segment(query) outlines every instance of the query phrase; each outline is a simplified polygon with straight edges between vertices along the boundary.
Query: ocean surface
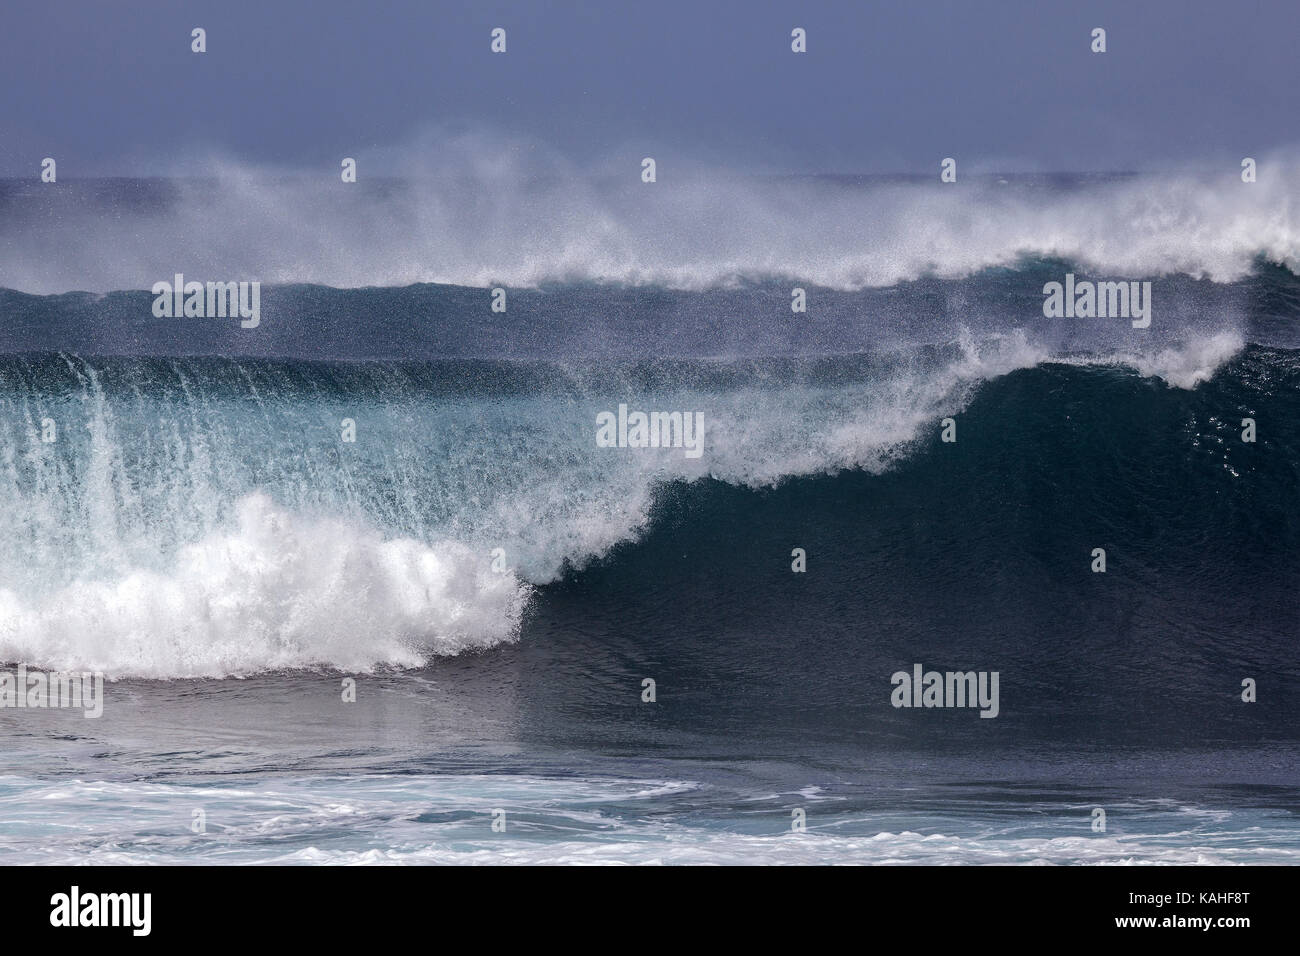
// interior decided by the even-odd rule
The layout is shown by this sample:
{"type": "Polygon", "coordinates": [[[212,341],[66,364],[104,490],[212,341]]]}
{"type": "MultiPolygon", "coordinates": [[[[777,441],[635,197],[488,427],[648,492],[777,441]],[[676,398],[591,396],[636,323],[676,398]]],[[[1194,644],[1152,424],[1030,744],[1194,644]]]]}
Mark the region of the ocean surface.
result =
{"type": "Polygon", "coordinates": [[[0,708],[0,863],[1292,863],[1300,861],[1300,208],[1286,165],[1253,185],[1229,175],[987,177],[956,188],[891,177],[737,178],[634,188],[470,170],[463,179],[324,186],[222,171],[209,180],[0,181],[0,659],[5,667],[105,674],[103,717],[68,709],[0,708]],[[151,288],[181,272],[188,281],[262,281],[259,327],[228,318],[155,318],[151,288]],[[1151,282],[1151,327],[1120,318],[1045,318],[1043,286],[1075,278],[1151,282]],[[925,670],[999,672],[999,710],[893,707],[891,674],[925,670]],[[600,447],[596,419],[620,409],[701,414],[704,449],[600,447]],[[807,313],[791,312],[793,288],[805,290],[807,313]]]}

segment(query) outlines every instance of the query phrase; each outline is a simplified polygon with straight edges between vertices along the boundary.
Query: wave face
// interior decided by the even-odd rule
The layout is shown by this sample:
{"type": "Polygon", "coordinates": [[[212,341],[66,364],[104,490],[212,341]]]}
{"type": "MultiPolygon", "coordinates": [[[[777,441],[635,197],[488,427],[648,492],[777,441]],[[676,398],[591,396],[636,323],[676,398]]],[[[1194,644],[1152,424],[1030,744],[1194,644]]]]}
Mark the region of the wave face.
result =
{"type": "Polygon", "coordinates": [[[412,665],[429,653],[450,653],[514,638],[529,585],[548,582],[631,536],[646,523],[657,485],[711,475],[755,487],[792,475],[855,467],[884,469],[925,422],[983,378],[1031,360],[1015,342],[967,343],[932,355],[923,373],[907,362],[858,359],[746,368],[718,363],[581,367],[473,362],[394,366],[212,360],[84,360],[67,357],[19,357],[0,364],[0,404],[7,427],[3,476],[12,531],[0,555],[0,652],[13,659],[150,676],[222,675],[278,667],[412,665]],[[620,450],[595,447],[596,415],[638,395],[652,408],[705,415],[708,455],[692,459],[681,449],[620,450]]]}
{"type": "Polygon", "coordinates": [[[1121,177],[1012,176],[963,178],[958,185],[895,177],[725,178],[663,166],[657,184],[641,184],[636,169],[613,180],[569,169],[554,161],[517,159],[526,152],[466,141],[442,147],[433,168],[410,167],[404,179],[341,184],[334,173],[292,179],[230,164],[213,164],[206,179],[0,183],[0,286],[35,294],[143,289],[178,272],[197,277],[340,287],[442,285],[534,287],[557,283],[612,283],[699,290],[742,282],[787,281],[842,291],[887,287],[924,277],[956,279],[1038,258],[1069,260],[1086,272],[1147,277],[1181,274],[1225,283],[1244,278],[1259,259],[1300,272],[1300,241],[1294,184],[1300,177],[1300,162],[1292,152],[1260,158],[1258,182],[1245,185],[1234,168],[1212,175],[1176,171],[1121,177]]]}
{"type": "MultiPolygon", "coordinates": [[[[1297,352],[1251,345],[1223,334],[1146,354],[1050,356],[1022,336],[992,336],[898,353],[746,362],[528,363],[469,361],[394,365],[212,359],[148,359],[12,356],[0,362],[0,483],[9,531],[0,545],[0,657],[48,668],[97,669],[113,676],[219,676],[298,667],[414,666],[432,656],[514,640],[535,595],[656,526],[667,502],[684,493],[698,504],[691,520],[704,541],[742,505],[758,526],[787,521],[764,491],[841,475],[902,474],[917,496],[941,495],[953,476],[937,445],[940,418],[958,415],[961,452],[978,468],[962,477],[973,510],[1020,482],[1046,493],[1044,468],[1072,461],[1080,489],[1061,485],[1062,522],[1099,495],[1131,502],[1131,521],[1182,528],[1158,563],[1190,562],[1206,542],[1233,542],[1244,573],[1263,554],[1287,567],[1299,551],[1293,508],[1296,492],[1297,352]],[[623,403],[640,409],[703,413],[705,454],[692,459],[681,449],[600,449],[594,440],[597,415],[623,403]],[[1024,459],[972,452],[993,433],[1036,450],[1024,459]],[[1071,432],[1080,404],[1106,410],[1108,427],[1071,432]],[[1239,419],[1257,417],[1266,435],[1256,447],[1239,442],[1239,419]],[[705,492],[717,485],[747,497],[739,504],[705,492]],[[1111,474],[1105,490],[1087,491],[1089,474],[1111,474]],[[1044,414],[1060,416],[1059,431],[1040,424],[1044,414]],[[343,441],[345,419],[355,423],[355,442],[343,441]],[[1116,476],[1113,461],[1133,462],[1116,476]]],[[[971,561],[1034,550],[1041,527],[990,527],[971,561]]],[[[901,515],[921,504],[906,498],[895,503],[901,515]]],[[[802,495],[837,493],[809,483],[802,495]]],[[[721,594],[752,590],[739,581],[721,594]]]]}

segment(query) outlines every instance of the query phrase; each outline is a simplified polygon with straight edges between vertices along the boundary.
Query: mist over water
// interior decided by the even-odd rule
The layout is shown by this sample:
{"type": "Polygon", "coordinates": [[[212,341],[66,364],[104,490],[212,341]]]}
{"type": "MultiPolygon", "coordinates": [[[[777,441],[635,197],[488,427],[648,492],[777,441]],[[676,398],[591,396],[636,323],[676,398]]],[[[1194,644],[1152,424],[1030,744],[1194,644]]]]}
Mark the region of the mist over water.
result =
{"type": "Polygon", "coordinates": [[[641,183],[638,170],[601,166],[577,170],[531,143],[464,136],[427,154],[415,149],[383,164],[396,177],[373,179],[362,162],[357,184],[342,184],[337,170],[267,170],[224,160],[209,160],[184,179],[20,181],[0,182],[0,287],[38,294],[146,289],[179,271],[199,279],[255,278],[267,284],[310,283],[346,288],[433,283],[480,287],[599,282],[698,290],[742,281],[787,280],[838,290],[884,287],[922,277],[961,278],[991,267],[1013,267],[1026,258],[1058,258],[1095,272],[1136,278],[1180,274],[1227,282],[1247,276],[1257,256],[1297,272],[1300,252],[1294,184],[1300,171],[1294,151],[1259,157],[1259,181],[1244,185],[1236,171],[1175,170],[1122,176],[970,175],[951,185],[908,177],[777,177],[733,175],[665,157],[656,183],[641,183]]]}

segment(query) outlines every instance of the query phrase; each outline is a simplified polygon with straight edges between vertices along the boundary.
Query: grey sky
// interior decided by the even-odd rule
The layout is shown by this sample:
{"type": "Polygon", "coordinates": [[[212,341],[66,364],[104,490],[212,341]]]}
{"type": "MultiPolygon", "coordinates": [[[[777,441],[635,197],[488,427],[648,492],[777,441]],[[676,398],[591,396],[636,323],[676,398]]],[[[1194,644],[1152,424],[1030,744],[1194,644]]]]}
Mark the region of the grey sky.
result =
{"type": "Polygon", "coordinates": [[[801,172],[932,172],[942,156],[959,156],[967,169],[1128,170],[1174,161],[1255,155],[1300,141],[1300,3],[1291,0],[1054,3],[1050,0],[842,0],[838,2],[441,2],[434,0],[327,2],[124,0],[112,3],[6,0],[0,32],[0,175],[37,176],[42,156],[56,157],[61,177],[165,171],[180,158],[212,152],[254,163],[337,168],[338,158],[405,143],[424,132],[468,125],[547,145],[579,163],[676,151],[704,164],[737,169],[801,172]],[[196,25],[208,30],[208,53],[191,54],[189,32],[196,25]],[[1089,33],[1097,25],[1108,30],[1108,53],[1089,52],[1089,33]],[[508,53],[489,53],[489,30],[508,29],[508,53]],[[790,53],[790,29],[807,28],[809,53],[790,53]]]}

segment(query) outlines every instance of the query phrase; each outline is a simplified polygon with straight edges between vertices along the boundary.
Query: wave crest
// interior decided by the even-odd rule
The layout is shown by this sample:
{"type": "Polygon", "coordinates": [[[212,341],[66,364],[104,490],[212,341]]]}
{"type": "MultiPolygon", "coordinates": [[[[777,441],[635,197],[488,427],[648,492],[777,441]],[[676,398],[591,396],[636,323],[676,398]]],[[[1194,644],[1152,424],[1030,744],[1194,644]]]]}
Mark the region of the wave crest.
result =
{"type": "Polygon", "coordinates": [[[924,276],[956,279],[1037,256],[1064,259],[1098,274],[1153,277],[1180,273],[1226,283],[1246,276],[1258,256],[1300,273],[1300,240],[1293,184],[1300,176],[1300,160],[1288,152],[1260,159],[1258,182],[1244,185],[1233,169],[1214,175],[1173,171],[1107,180],[1082,180],[1064,185],[1049,178],[969,178],[955,184],[890,180],[740,178],[666,168],[658,183],[647,185],[625,170],[615,179],[595,178],[552,157],[528,168],[502,161],[501,142],[431,143],[432,160],[406,158],[396,164],[404,179],[342,186],[332,171],[289,180],[230,162],[212,164],[207,179],[131,183],[120,192],[76,183],[0,190],[0,244],[8,247],[0,285],[33,293],[142,289],[177,272],[216,279],[250,278],[270,284],[311,283],[347,288],[435,283],[480,287],[599,282],[699,290],[744,281],[787,280],[838,290],[886,287],[924,276]]]}

